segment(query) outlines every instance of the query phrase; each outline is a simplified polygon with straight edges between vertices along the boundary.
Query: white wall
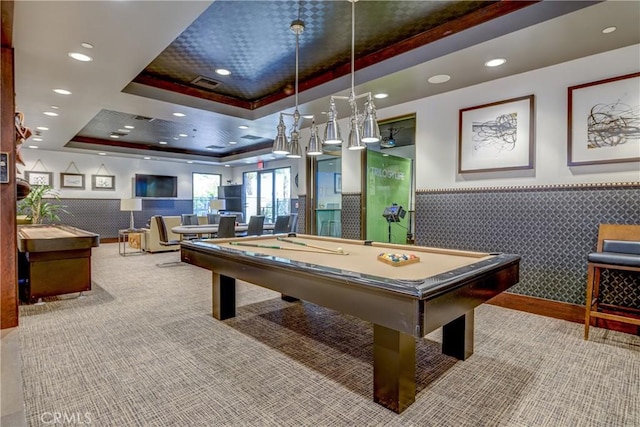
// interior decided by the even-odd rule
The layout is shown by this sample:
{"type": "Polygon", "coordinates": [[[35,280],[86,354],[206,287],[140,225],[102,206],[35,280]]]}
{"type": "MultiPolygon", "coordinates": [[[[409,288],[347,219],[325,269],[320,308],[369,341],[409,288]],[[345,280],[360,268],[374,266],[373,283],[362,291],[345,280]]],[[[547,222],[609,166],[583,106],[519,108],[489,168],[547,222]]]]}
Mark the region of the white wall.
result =
{"type": "Polygon", "coordinates": [[[24,171],[31,170],[46,171],[53,172],[54,180],[54,188],[59,190],[60,196],[64,198],[93,198],[116,199],[132,197],[132,179],[136,173],[178,176],[178,199],[192,199],[192,172],[221,174],[223,184],[232,177],[232,171],[225,167],[139,159],[93,155],[89,154],[61,152],[38,149],[29,149],[25,147],[21,149],[26,166],[18,165],[18,169],[23,172],[19,177],[24,178],[24,171]],[[77,173],[71,162],[75,164],[81,174],[85,174],[85,190],[60,189],[60,172],[66,172],[77,173]],[[116,175],[116,191],[91,191],[91,176],[94,174],[116,175]]]}
{"type": "MultiPolygon", "coordinates": [[[[640,166],[639,162],[567,167],[567,87],[640,71],[640,44],[628,47],[493,81],[378,110],[377,115],[379,120],[416,113],[416,189],[425,189],[573,184],[624,182],[640,182],[640,166]],[[523,96],[535,94],[535,148],[534,169],[519,171],[468,173],[461,175],[457,173],[458,117],[460,109],[523,96]]],[[[361,177],[360,153],[347,150],[343,143],[343,192],[360,192],[361,177]]],[[[349,124],[346,118],[340,121],[341,129],[348,133],[349,124]]],[[[307,142],[309,137],[308,129],[304,129],[302,141],[307,142]]],[[[323,123],[318,126],[321,132],[325,129],[323,123]]],[[[304,171],[302,159],[300,170],[304,171]]]]}

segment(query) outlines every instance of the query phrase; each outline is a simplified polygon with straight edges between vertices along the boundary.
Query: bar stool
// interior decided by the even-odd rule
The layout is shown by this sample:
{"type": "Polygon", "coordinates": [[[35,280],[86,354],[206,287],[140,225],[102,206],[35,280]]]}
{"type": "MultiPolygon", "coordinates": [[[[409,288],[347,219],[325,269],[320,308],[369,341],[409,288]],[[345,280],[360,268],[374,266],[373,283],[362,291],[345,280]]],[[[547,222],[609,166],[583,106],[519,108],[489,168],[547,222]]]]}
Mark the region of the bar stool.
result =
{"type": "Polygon", "coordinates": [[[599,228],[597,251],[588,255],[588,264],[585,315],[585,326],[584,339],[588,340],[591,318],[601,318],[640,326],[640,319],[620,314],[605,313],[598,311],[600,287],[601,269],[607,269],[640,272],[640,225],[601,224],[599,228]]]}

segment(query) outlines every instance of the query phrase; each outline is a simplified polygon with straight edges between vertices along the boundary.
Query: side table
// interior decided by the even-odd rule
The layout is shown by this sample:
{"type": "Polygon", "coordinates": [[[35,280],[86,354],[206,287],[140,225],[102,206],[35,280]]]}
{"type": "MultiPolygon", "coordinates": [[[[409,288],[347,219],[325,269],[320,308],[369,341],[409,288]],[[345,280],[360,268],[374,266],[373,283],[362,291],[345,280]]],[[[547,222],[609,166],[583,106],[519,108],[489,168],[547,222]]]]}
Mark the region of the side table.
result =
{"type": "Polygon", "coordinates": [[[142,242],[145,238],[145,234],[144,229],[137,229],[123,229],[118,231],[118,243],[119,255],[124,256],[145,254],[144,248],[146,247],[146,242],[142,242]],[[129,246],[131,250],[127,251],[127,244],[133,236],[131,235],[138,234],[139,238],[139,244],[138,248],[133,248],[129,246]]]}

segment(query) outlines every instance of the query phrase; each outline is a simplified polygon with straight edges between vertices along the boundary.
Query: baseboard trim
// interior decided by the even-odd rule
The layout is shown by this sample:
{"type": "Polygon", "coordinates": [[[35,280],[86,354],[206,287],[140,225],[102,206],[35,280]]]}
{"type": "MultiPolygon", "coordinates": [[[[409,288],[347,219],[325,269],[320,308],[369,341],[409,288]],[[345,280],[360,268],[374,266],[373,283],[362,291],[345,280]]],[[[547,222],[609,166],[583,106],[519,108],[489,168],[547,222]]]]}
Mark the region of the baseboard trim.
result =
{"type": "MultiPolygon", "coordinates": [[[[490,304],[553,318],[584,324],[585,318],[585,306],[517,294],[507,292],[503,292],[487,302],[490,304]]],[[[625,323],[602,319],[595,319],[592,325],[598,327],[631,334],[640,335],[640,327],[625,323]]],[[[602,312],[609,312],[609,309],[603,309],[602,312]]]]}

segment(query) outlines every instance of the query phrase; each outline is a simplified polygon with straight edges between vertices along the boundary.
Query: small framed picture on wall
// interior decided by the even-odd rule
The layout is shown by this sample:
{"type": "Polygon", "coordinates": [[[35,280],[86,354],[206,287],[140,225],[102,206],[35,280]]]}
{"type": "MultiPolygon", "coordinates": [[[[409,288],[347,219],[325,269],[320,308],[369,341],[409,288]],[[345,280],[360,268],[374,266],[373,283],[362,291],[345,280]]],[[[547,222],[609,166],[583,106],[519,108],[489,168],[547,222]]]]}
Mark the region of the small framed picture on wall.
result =
{"type": "Polygon", "coordinates": [[[85,189],[85,174],[74,173],[62,172],[60,175],[61,188],[76,189],[85,189]]]}
{"type": "Polygon", "coordinates": [[[37,171],[25,171],[25,178],[31,186],[53,186],[53,172],[37,171]]]}
{"type": "Polygon", "coordinates": [[[92,190],[115,190],[115,175],[92,175],[92,190]]]}

